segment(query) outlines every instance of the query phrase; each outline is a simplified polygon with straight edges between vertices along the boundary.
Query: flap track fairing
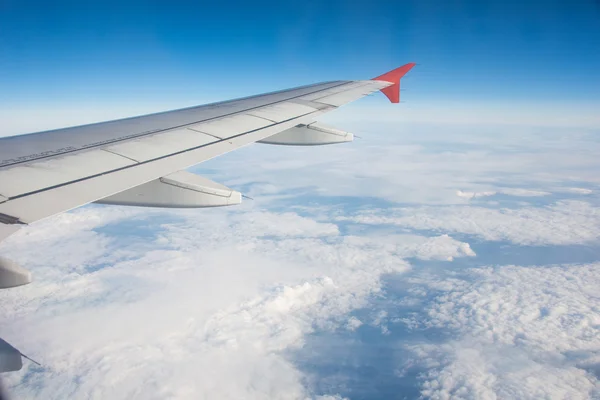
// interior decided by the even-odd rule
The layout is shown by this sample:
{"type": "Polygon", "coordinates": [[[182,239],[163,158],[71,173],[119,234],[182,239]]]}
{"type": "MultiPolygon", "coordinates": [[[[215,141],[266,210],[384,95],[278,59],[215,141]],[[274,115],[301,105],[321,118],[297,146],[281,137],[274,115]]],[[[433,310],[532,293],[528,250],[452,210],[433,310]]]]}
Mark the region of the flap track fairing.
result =
{"type": "Polygon", "coordinates": [[[186,171],[179,171],[174,173],[132,188],[100,200],[96,203],[106,204],[170,208],[193,208],[216,207],[240,204],[242,197],[240,193],[208,179],[186,171]]]}
{"type": "Polygon", "coordinates": [[[259,141],[259,143],[295,146],[307,146],[333,144],[349,142],[353,141],[353,134],[319,123],[312,123],[307,125],[301,124],[269,137],[266,139],[259,141]]]}

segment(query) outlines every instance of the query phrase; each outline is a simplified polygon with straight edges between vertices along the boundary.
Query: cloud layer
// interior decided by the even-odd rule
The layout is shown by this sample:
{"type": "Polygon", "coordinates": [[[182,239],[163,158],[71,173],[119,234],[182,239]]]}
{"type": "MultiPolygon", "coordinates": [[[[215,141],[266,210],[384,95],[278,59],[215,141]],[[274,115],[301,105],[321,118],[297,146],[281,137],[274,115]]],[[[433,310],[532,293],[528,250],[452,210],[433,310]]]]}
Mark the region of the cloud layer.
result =
{"type": "Polygon", "coordinates": [[[475,255],[468,245],[444,235],[430,238],[405,234],[390,238],[340,236],[337,226],[286,212],[279,214],[261,210],[159,213],[109,207],[91,207],[58,216],[17,234],[7,242],[8,253],[31,268],[37,281],[21,291],[3,292],[2,311],[9,323],[3,335],[43,363],[44,368],[28,365],[23,371],[10,376],[9,385],[19,398],[41,397],[46,398],[186,398],[193,397],[224,398],[301,398],[311,394],[302,384],[302,376],[283,353],[303,345],[303,337],[315,330],[357,325],[347,315],[351,310],[365,306],[369,296],[379,291],[382,274],[407,271],[406,257],[443,260],[475,255]],[[25,249],[35,246],[46,255],[43,260],[25,249]],[[138,228],[129,235],[122,233],[132,220],[138,228]],[[138,229],[146,223],[150,237],[138,229]]]}
{"type": "Polygon", "coordinates": [[[425,207],[411,207],[362,211],[353,216],[340,216],[337,220],[370,225],[391,225],[407,228],[473,235],[489,241],[508,241],[522,245],[557,245],[595,243],[599,239],[600,229],[600,210],[587,202],[571,200],[572,201],[561,201],[545,207],[524,207],[516,209],[497,209],[473,206],[425,207]]]}
{"type": "Polygon", "coordinates": [[[597,141],[586,132],[545,132],[482,128],[469,131],[377,124],[349,126],[337,125],[356,133],[375,132],[369,139],[350,145],[301,150],[257,145],[201,165],[198,171],[256,198],[236,208],[176,211],[97,206],[93,205],[26,227],[0,245],[3,256],[11,257],[33,271],[35,282],[22,288],[0,292],[1,336],[43,364],[42,368],[28,363],[22,372],[7,375],[7,384],[17,398],[319,398],[338,399],[350,395],[316,385],[298,365],[297,355],[312,351],[307,342],[325,333],[351,335],[355,342],[373,327],[390,342],[394,336],[393,309],[370,309],[374,303],[395,295],[385,290],[386,278],[399,279],[408,290],[403,302],[418,304],[418,311],[397,318],[414,335],[434,333],[445,340],[416,340],[394,344],[406,352],[389,373],[390,379],[407,379],[413,369],[419,369],[413,383],[426,398],[580,398],[597,395],[598,345],[597,264],[537,266],[482,266],[466,270],[479,262],[481,243],[508,244],[517,255],[522,246],[596,246],[600,234],[597,141]],[[421,270],[423,263],[444,266],[440,271],[421,270]],[[357,314],[367,309],[369,318],[357,314]]]}
{"type": "Polygon", "coordinates": [[[471,269],[457,278],[449,279],[445,288],[426,277],[415,279],[415,294],[434,293],[434,297],[425,312],[425,318],[411,322],[416,329],[440,329],[451,333],[449,339],[437,344],[431,343],[414,344],[408,347],[416,363],[427,370],[421,374],[421,389],[424,397],[437,399],[452,398],[475,399],[529,399],[552,398],[586,399],[600,396],[600,298],[596,289],[600,283],[600,264],[534,267],[506,266],[471,269]]]}

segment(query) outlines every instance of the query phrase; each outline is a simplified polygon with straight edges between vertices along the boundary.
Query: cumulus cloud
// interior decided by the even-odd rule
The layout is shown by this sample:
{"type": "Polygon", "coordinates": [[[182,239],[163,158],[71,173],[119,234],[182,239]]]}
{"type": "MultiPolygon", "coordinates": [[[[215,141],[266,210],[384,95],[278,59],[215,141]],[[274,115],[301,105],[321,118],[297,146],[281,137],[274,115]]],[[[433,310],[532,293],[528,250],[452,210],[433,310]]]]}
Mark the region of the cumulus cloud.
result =
{"type": "Polygon", "coordinates": [[[457,196],[468,199],[478,198],[481,197],[494,196],[497,192],[493,191],[475,192],[468,192],[459,190],[456,192],[457,196]]]}
{"type": "Polygon", "coordinates": [[[349,318],[347,323],[346,326],[347,329],[353,331],[363,325],[362,321],[355,317],[350,317],[352,318],[349,318]]]}
{"type": "Polygon", "coordinates": [[[408,270],[407,257],[444,260],[474,255],[469,245],[446,236],[428,238],[415,235],[400,235],[393,237],[341,236],[337,225],[288,212],[276,213],[251,207],[243,209],[161,212],[163,211],[94,206],[61,215],[22,230],[3,244],[4,253],[32,269],[36,281],[22,289],[2,292],[1,310],[7,321],[2,336],[44,363],[43,369],[29,364],[21,371],[7,376],[10,389],[20,398],[72,398],[89,397],[112,398],[301,398],[320,395],[303,386],[302,375],[284,354],[303,345],[305,336],[317,329],[358,328],[362,322],[346,317],[350,311],[364,306],[372,294],[380,292],[381,276],[408,270]],[[43,261],[29,251],[33,245],[45,253],[43,261]]]}
{"type": "Polygon", "coordinates": [[[445,288],[425,277],[414,281],[424,289],[413,293],[433,293],[434,297],[421,319],[413,323],[423,329],[440,328],[454,333],[450,339],[441,343],[422,343],[407,346],[419,364],[427,370],[421,374],[421,394],[427,398],[502,399],[517,398],[524,399],[557,398],[585,399],[600,395],[598,366],[600,362],[600,296],[596,294],[599,281],[600,264],[533,267],[507,266],[471,269],[460,277],[448,280],[445,288]]]}

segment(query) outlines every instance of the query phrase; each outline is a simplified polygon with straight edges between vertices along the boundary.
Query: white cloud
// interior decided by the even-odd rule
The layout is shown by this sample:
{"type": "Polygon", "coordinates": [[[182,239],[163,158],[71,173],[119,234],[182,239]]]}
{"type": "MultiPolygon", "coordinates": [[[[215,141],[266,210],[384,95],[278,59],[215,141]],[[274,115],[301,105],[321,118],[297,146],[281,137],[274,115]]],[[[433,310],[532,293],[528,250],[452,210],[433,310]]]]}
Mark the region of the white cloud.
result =
{"type": "Polygon", "coordinates": [[[255,209],[248,205],[237,209],[166,212],[109,207],[88,207],[27,227],[2,244],[4,253],[32,269],[36,282],[19,289],[1,292],[0,308],[7,321],[1,335],[43,364],[43,369],[27,364],[23,371],[7,375],[9,387],[18,398],[247,398],[301,398],[318,394],[303,386],[302,375],[284,354],[303,345],[304,337],[315,329],[358,328],[360,321],[348,320],[348,312],[365,305],[370,295],[379,292],[382,274],[407,271],[406,256],[440,260],[475,255],[468,245],[446,236],[430,238],[403,234],[391,238],[340,236],[337,226],[288,212],[276,213],[255,209]],[[33,245],[45,253],[43,260],[30,251],[33,245]],[[135,224],[130,234],[120,223],[135,224]],[[149,225],[150,237],[142,231],[149,225]]]}
{"type": "Polygon", "coordinates": [[[370,121],[382,121],[388,124],[408,124],[412,123],[431,124],[433,119],[436,123],[446,126],[459,125],[499,126],[506,131],[525,126],[555,128],[561,127],[566,128],[580,127],[585,128],[596,128],[600,126],[600,118],[597,114],[598,104],[589,103],[569,104],[562,104],[554,102],[534,104],[528,103],[490,101],[473,103],[456,102],[453,98],[443,102],[429,101],[409,101],[398,110],[397,104],[383,104],[379,102],[370,102],[364,100],[360,103],[354,103],[345,107],[353,112],[345,114],[346,119],[357,122],[370,121]]]}
{"type": "Polygon", "coordinates": [[[364,138],[350,144],[306,148],[260,145],[252,146],[202,164],[197,170],[212,172],[211,177],[232,187],[243,189],[258,202],[284,197],[292,199],[308,195],[368,197],[394,202],[420,204],[463,204],[469,199],[457,196],[457,188],[463,193],[502,193],[513,196],[543,196],[566,184],[571,185],[574,180],[594,184],[600,183],[600,178],[593,172],[600,168],[600,160],[597,156],[600,146],[594,136],[578,130],[567,129],[541,133],[535,129],[486,127],[421,126],[375,122],[355,122],[337,117],[327,122],[342,129],[359,134],[364,138]],[[252,160],[252,168],[239,168],[252,160]],[[279,189],[279,193],[273,193],[273,185],[279,189]]]}
{"type": "Polygon", "coordinates": [[[590,189],[582,188],[567,188],[567,192],[568,191],[572,193],[581,194],[586,195],[591,194],[594,192],[590,189]]]}
{"type": "Polygon", "coordinates": [[[459,190],[456,193],[456,195],[463,198],[470,199],[482,197],[494,196],[497,192],[493,191],[475,192],[467,192],[459,190]]]}
{"type": "Polygon", "coordinates": [[[543,191],[534,190],[519,188],[505,188],[500,190],[500,193],[512,196],[525,197],[534,197],[547,196],[551,194],[551,193],[543,191]]]}
{"type": "Polygon", "coordinates": [[[493,209],[473,206],[425,207],[411,207],[363,211],[351,217],[341,216],[337,220],[373,225],[388,224],[408,228],[475,235],[489,241],[510,241],[514,243],[525,245],[580,244],[596,241],[600,235],[600,214],[598,208],[586,202],[576,201],[561,201],[547,207],[524,207],[516,209],[493,209]]]}
{"type": "Polygon", "coordinates": [[[428,370],[421,375],[423,397],[438,399],[453,398],[476,399],[524,399],[557,398],[586,399],[600,395],[600,384],[597,367],[600,361],[600,299],[596,290],[600,283],[600,264],[533,267],[506,266],[472,269],[458,278],[449,279],[443,287],[438,281],[425,277],[414,281],[423,288],[412,293],[426,296],[431,292],[436,294],[426,312],[426,318],[421,317],[412,325],[428,328],[438,328],[455,333],[455,339],[437,344],[431,342],[406,346],[415,356],[412,360],[428,370]]]}
{"type": "Polygon", "coordinates": [[[346,327],[347,329],[353,331],[363,325],[362,321],[355,317],[350,317],[347,322],[346,327]]]}
{"type": "Polygon", "coordinates": [[[533,197],[546,196],[552,194],[548,192],[517,188],[503,188],[496,191],[491,191],[471,192],[458,190],[455,194],[459,197],[470,199],[493,196],[499,193],[504,194],[511,196],[524,197],[533,197]]]}

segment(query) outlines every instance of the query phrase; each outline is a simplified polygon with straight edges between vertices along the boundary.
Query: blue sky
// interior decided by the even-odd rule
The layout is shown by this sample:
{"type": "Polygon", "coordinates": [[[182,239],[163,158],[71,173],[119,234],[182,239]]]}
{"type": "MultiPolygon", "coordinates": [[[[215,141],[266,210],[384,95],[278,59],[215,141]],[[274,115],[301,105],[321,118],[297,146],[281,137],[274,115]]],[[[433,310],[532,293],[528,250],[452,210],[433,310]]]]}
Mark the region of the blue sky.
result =
{"type": "Polygon", "coordinates": [[[3,107],[38,107],[50,104],[67,106],[82,103],[116,105],[134,102],[218,100],[326,80],[370,78],[406,62],[413,61],[421,64],[409,75],[410,101],[497,102],[556,102],[586,105],[598,103],[600,55],[600,6],[592,1],[511,1],[505,2],[457,1],[331,1],[320,4],[313,2],[213,2],[204,5],[199,2],[134,1],[124,2],[68,1],[46,2],[4,0],[0,5],[0,102],[3,107]]]}

